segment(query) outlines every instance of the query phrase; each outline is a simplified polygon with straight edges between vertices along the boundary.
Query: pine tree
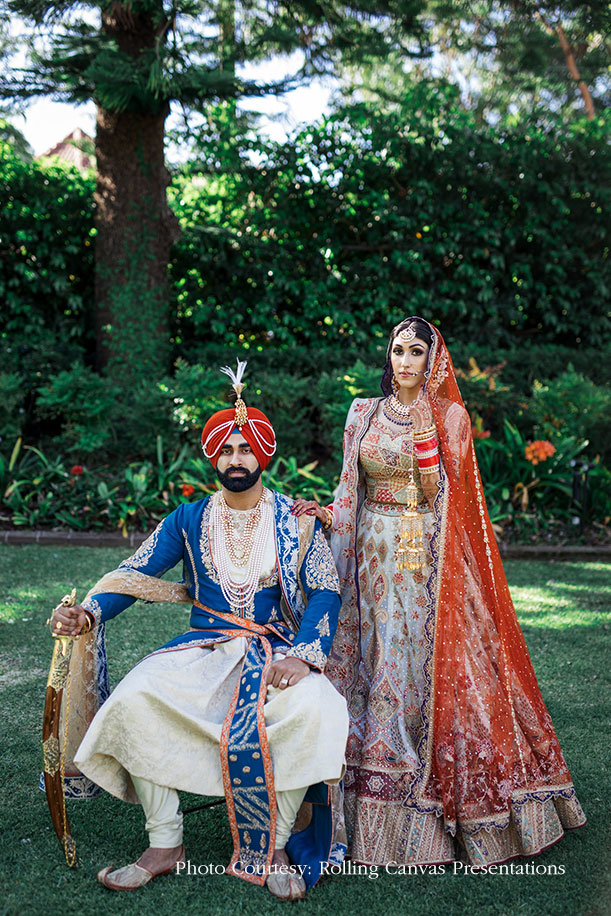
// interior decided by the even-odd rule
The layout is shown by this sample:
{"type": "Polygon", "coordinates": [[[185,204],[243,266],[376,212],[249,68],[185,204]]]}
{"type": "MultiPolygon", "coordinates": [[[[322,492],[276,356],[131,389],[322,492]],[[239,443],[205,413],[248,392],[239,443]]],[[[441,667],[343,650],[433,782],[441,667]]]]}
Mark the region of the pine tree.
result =
{"type": "Polygon", "coordinates": [[[165,125],[172,101],[187,110],[203,112],[213,105],[230,117],[240,97],[282,92],[314,74],[329,73],[340,59],[352,64],[364,55],[373,60],[420,29],[417,20],[422,0],[281,0],[127,0],[118,3],[105,0],[9,0],[9,10],[29,23],[30,56],[27,68],[14,72],[1,91],[5,98],[29,98],[48,94],[57,100],[79,103],[93,98],[97,104],[96,268],[95,297],[98,366],[129,383],[139,378],[150,378],[167,367],[169,356],[167,265],[179,229],[166,201],[166,189],[170,179],[164,159],[165,125]],[[240,65],[288,54],[296,49],[303,50],[303,66],[291,77],[269,85],[244,77],[240,65]]]}
{"type": "Polygon", "coordinates": [[[369,98],[373,93],[382,104],[399,104],[411,87],[423,79],[439,79],[459,85],[465,106],[477,112],[481,120],[496,120],[509,114],[535,112],[544,119],[586,117],[591,121],[610,101],[608,73],[611,54],[611,8],[606,0],[595,0],[586,4],[573,0],[446,0],[429,0],[420,17],[427,34],[426,54],[406,55],[402,49],[394,49],[381,64],[357,68],[344,74],[343,98],[369,98]]]}
{"type": "Polygon", "coordinates": [[[431,39],[450,76],[462,71],[463,82],[472,94],[471,103],[482,110],[482,114],[535,107],[541,110],[547,106],[552,113],[563,109],[565,114],[594,118],[597,102],[599,109],[605,107],[606,80],[611,52],[611,12],[607,0],[592,0],[588,4],[575,0],[434,0],[430,0],[425,18],[433,32],[432,22],[437,23],[437,33],[431,39]]]}

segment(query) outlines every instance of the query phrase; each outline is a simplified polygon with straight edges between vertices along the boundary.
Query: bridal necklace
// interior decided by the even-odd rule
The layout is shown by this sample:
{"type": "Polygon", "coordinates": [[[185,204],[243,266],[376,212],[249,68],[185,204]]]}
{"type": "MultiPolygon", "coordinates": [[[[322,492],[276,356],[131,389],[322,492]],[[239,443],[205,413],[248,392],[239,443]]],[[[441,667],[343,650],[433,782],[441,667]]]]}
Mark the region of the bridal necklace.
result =
{"type": "Polygon", "coordinates": [[[409,405],[405,405],[398,399],[394,393],[390,393],[384,401],[382,407],[383,413],[387,420],[399,426],[412,426],[413,422],[410,411],[409,405]]]}

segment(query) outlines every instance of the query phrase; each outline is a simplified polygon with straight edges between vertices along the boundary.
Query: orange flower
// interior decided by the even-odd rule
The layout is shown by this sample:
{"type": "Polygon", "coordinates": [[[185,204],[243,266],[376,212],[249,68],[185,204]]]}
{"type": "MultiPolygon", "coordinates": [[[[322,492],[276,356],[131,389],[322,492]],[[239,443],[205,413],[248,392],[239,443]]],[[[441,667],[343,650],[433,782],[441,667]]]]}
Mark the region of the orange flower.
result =
{"type": "Polygon", "coordinates": [[[536,440],[525,447],[525,457],[534,467],[539,463],[544,461],[555,454],[556,450],[552,443],[546,440],[536,440]]]}
{"type": "Polygon", "coordinates": [[[484,430],[483,425],[483,419],[479,416],[475,415],[475,421],[472,425],[472,434],[474,439],[484,439],[490,437],[490,431],[484,430]]]}
{"type": "Polygon", "coordinates": [[[195,491],[195,487],[190,484],[182,484],[181,487],[182,494],[184,497],[188,497],[192,495],[195,491]]]}

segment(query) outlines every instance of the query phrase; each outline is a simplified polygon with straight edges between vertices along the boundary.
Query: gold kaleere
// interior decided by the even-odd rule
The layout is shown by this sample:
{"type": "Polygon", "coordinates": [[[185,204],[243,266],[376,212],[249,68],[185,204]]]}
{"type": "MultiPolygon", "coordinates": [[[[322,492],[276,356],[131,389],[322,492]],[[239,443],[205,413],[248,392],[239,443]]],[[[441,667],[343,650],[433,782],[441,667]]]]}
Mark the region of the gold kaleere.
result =
{"type": "Polygon", "coordinates": [[[410,467],[410,477],[406,489],[406,507],[401,517],[400,524],[400,540],[396,554],[397,566],[400,571],[407,570],[414,571],[422,569],[425,564],[425,554],[423,544],[423,533],[424,529],[422,517],[418,510],[418,489],[413,474],[413,455],[410,467]]]}

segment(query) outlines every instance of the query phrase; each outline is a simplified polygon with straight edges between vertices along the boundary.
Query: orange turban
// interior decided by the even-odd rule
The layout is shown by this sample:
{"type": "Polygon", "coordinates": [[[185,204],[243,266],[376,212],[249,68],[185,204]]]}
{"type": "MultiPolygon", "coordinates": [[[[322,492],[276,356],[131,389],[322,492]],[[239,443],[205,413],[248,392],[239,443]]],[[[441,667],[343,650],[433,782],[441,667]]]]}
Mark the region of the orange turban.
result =
{"type": "Polygon", "coordinates": [[[276,450],[276,439],[274,430],[266,415],[256,408],[246,408],[247,420],[238,427],[236,420],[237,408],[230,408],[218,411],[209,418],[202,432],[202,447],[205,455],[216,469],[221,448],[233,432],[239,432],[251,447],[262,470],[265,470],[276,450]]]}

